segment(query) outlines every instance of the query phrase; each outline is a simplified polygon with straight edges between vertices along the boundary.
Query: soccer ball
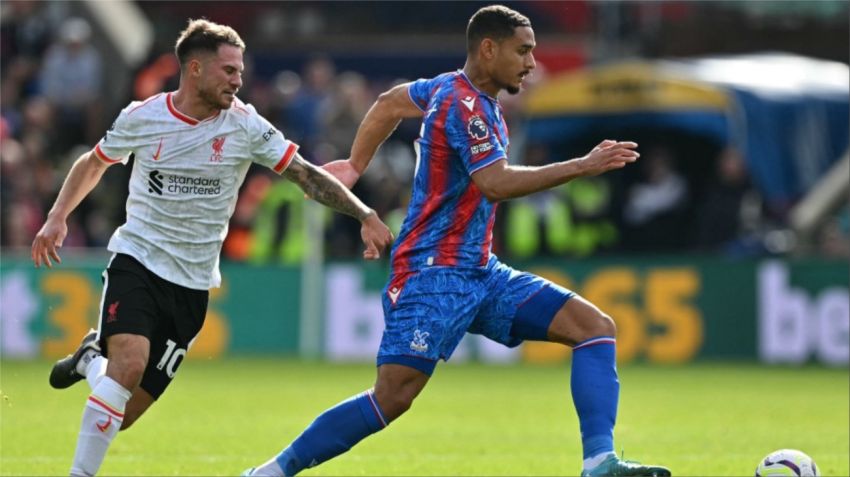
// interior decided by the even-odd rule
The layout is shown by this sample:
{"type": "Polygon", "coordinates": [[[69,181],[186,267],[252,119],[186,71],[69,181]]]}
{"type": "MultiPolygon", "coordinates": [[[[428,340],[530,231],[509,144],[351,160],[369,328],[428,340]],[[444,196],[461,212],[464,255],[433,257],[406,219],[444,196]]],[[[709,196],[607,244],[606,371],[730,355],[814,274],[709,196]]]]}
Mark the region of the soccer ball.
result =
{"type": "Polygon", "coordinates": [[[796,476],[815,477],[821,476],[814,461],[806,454],[798,450],[790,449],[782,449],[771,453],[764,458],[759,464],[755,473],[755,477],[778,476],[785,476],[792,477],[796,476]]]}

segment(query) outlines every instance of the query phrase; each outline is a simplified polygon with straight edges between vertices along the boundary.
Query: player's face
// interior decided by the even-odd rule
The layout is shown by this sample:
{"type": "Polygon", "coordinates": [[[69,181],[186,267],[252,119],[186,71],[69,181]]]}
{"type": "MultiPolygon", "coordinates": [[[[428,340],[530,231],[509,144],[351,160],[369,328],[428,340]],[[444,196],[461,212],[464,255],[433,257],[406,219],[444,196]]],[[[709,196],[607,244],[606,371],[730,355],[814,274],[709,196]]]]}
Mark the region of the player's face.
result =
{"type": "Polygon", "coordinates": [[[242,85],[242,73],[244,69],[242,49],[231,45],[224,44],[219,47],[217,54],[208,56],[202,63],[202,73],[198,91],[199,95],[210,107],[218,109],[228,109],[233,102],[236,94],[242,85]]]}
{"type": "Polygon", "coordinates": [[[517,27],[514,31],[514,36],[499,42],[498,53],[495,59],[493,74],[494,80],[499,87],[511,94],[517,94],[520,90],[523,80],[536,66],[532,52],[536,44],[532,27],[517,27]]]}

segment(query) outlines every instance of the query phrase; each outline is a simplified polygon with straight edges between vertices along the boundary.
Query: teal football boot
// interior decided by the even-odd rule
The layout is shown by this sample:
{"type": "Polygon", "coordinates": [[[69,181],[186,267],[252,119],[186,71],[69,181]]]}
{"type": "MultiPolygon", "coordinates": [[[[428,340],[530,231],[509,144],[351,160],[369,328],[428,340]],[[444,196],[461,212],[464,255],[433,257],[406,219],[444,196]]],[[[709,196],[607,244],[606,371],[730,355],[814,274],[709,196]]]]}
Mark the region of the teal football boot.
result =
{"type": "Polygon", "coordinates": [[[612,454],[596,467],[589,471],[581,471],[581,477],[600,477],[604,476],[619,477],[634,476],[657,477],[667,477],[671,476],[671,471],[666,467],[651,465],[646,465],[631,461],[622,460],[612,454]]]}

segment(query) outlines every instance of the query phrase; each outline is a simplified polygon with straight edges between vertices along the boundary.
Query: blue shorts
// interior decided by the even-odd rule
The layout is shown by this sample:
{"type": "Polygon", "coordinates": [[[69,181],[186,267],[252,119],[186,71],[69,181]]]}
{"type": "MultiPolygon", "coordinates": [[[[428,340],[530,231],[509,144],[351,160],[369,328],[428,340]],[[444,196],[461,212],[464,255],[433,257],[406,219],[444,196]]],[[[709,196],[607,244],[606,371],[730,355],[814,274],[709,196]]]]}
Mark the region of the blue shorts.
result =
{"type": "Polygon", "coordinates": [[[474,269],[462,269],[451,267],[430,267],[411,273],[392,276],[382,295],[385,325],[376,364],[399,364],[409,366],[431,375],[439,359],[448,360],[466,332],[482,335],[512,348],[525,340],[546,340],[549,326],[556,313],[574,293],[531,273],[517,271],[492,257],[486,267],[474,269]]]}

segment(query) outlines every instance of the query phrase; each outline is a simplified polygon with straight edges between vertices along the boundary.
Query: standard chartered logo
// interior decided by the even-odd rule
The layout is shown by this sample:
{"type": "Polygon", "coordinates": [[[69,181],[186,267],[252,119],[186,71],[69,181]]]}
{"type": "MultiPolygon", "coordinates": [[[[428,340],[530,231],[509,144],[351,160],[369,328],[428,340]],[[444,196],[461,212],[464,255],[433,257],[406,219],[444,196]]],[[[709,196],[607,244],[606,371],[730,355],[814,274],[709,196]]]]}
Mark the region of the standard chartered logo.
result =
{"type": "Polygon", "coordinates": [[[165,191],[169,194],[190,195],[218,195],[221,191],[220,178],[195,177],[175,175],[164,176],[161,172],[157,170],[150,171],[148,183],[150,193],[155,193],[162,196],[165,191]]]}
{"type": "Polygon", "coordinates": [[[166,190],[170,193],[174,194],[195,195],[217,195],[221,192],[220,179],[216,178],[194,177],[171,175],[167,177],[166,185],[166,190]]]}
{"type": "Polygon", "coordinates": [[[163,181],[162,183],[163,176],[156,170],[150,171],[148,183],[149,187],[149,192],[159,194],[157,195],[162,195],[163,181]]]}

